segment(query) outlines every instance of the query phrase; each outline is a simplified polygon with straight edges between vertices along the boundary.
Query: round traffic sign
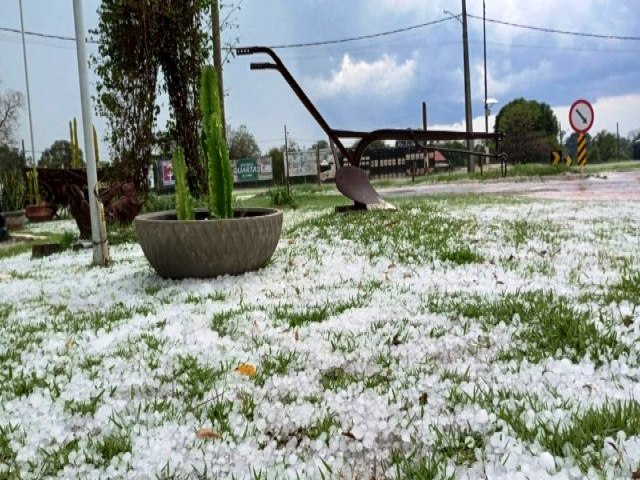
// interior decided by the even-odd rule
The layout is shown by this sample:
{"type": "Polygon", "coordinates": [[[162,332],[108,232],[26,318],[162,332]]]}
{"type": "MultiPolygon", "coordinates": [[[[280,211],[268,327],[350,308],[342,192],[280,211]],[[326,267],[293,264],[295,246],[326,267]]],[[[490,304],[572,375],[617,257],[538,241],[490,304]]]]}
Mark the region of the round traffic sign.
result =
{"type": "Polygon", "coordinates": [[[593,124],[594,118],[594,112],[592,106],[587,100],[579,99],[574,102],[570,108],[569,113],[569,120],[571,126],[576,133],[585,133],[589,131],[593,124]]]}

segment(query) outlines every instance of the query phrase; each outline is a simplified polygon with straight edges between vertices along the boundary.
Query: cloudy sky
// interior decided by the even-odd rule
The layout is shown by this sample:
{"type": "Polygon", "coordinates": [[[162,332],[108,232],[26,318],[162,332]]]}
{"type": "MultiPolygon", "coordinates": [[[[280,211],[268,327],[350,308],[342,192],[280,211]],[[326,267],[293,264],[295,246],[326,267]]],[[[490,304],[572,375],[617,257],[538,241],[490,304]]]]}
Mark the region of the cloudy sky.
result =
{"type": "MultiPolygon", "coordinates": [[[[278,49],[283,60],[334,128],[360,129],[421,127],[421,101],[427,101],[430,128],[464,129],[464,103],[462,30],[460,22],[449,17],[461,13],[459,0],[245,0],[237,16],[238,28],[224,35],[239,37],[239,45],[280,45],[338,39],[383,32],[444,19],[441,23],[382,37],[315,47],[278,49]]],[[[629,40],[604,39],[544,32],[487,22],[488,96],[499,100],[493,112],[517,96],[546,102],[553,107],[564,130],[569,130],[567,111],[573,101],[583,97],[595,105],[594,133],[603,129],[615,132],[617,121],[622,135],[640,127],[640,19],[637,0],[537,0],[533,3],[513,0],[486,0],[487,19],[565,31],[636,37],[629,40]]],[[[250,61],[267,61],[259,57],[232,58],[225,71],[227,121],[234,127],[245,124],[264,150],[283,144],[285,123],[294,141],[307,145],[325,136],[276,71],[249,71],[250,61]]],[[[68,137],[68,119],[81,117],[74,42],[27,36],[27,47],[36,155],[56,139],[68,137]]],[[[65,36],[74,36],[72,0],[23,0],[25,30],[65,36]]],[[[468,18],[474,130],[484,130],[483,109],[484,90],[481,19],[468,18]]],[[[20,35],[0,30],[0,87],[26,91],[20,35]]],[[[18,0],[0,0],[0,27],[20,28],[18,0]]],[[[85,0],[85,21],[88,29],[96,26],[98,0],[85,0]]],[[[466,0],[470,15],[482,16],[482,0],[466,0]]],[[[20,133],[29,150],[28,121],[25,108],[20,133]]],[[[95,119],[99,132],[104,133],[104,121],[95,119]]],[[[165,108],[158,123],[163,126],[167,116],[165,108]]]]}

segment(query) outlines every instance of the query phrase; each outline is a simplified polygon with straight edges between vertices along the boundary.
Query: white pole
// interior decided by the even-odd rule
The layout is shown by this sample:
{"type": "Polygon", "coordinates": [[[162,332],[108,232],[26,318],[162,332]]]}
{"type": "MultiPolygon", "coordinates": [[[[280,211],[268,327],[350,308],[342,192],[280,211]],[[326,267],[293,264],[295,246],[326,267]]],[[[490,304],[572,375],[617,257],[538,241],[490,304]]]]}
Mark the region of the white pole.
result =
{"type": "Polygon", "coordinates": [[[30,137],[32,157],[33,166],[36,167],[36,161],[34,143],[31,107],[29,82],[27,62],[26,49],[24,30],[24,26],[22,4],[22,0],[19,0],[20,17],[21,23],[21,28],[23,51],[24,65],[26,84],[28,111],[30,133],[30,137]]]}
{"type": "Polygon", "coordinates": [[[97,182],[97,169],[93,145],[92,128],[92,119],[88,79],[88,66],[85,42],[85,33],[82,0],[73,0],[78,68],[82,109],[82,122],[87,171],[87,177],[93,249],[93,262],[97,265],[105,265],[108,261],[109,257],[106,237],[102,238],[100,231],[100,214],[95,193],[95,189],[97,182]]]}

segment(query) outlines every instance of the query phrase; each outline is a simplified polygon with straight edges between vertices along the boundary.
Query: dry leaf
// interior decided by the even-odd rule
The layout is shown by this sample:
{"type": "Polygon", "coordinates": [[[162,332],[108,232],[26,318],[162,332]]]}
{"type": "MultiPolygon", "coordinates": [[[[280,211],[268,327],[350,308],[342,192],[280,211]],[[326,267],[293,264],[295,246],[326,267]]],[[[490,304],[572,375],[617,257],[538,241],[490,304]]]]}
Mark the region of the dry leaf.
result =
{"type": "Polygon", "coordinates": [[[74,342],[72,337],[69,337],[66,342],[65,345],[66,349],[69,350],[72,348],[74,342]]]}
{"type": "Polygon", "coordinates": [[[395,263],[391,263],[390,265],[389,263],[388,270],[394,269],[396,268],[396,264],[395,263]]]}
{"type": "Polygon", "coordinates": [[[289,239],[288,241],[288,245],[289,243],[290,245],[294,243],[294,239],[289,239]]]}
{"type": "Polygon", "coordinates": [[[425,392],[419,396],[419,401],[420,405],[424,405],[427,403],[428,399],[428,394],[425,392]]]}
{"type": "Polygon", "coordinates": [[[354,435],[350,432],[343,432],[342,435],[349,438],[354,440],[356,439],[354,435]]]}
{"type": "Polygon", "coordinates": [[[625,316],[622,320],[624,326],[627,327],[631,326],[633,323],[633,318],[630,316],[625,316]]]}
{"type": "Polygon", "coordinates": [[[255,366],[252,365],[247,363],[244,363],[239,365],[236,369],[237,372],[242,375],[246,376],[251,377],[255,375],[257,370],[255,366]]]}
{"type": "Polygon", "coordinates": [[[296,330],[294,335],[295,341],[299,341],[299,332],[296,330]]]}
{"type": "Polygon", "coordinates": [[[404,278],[411,278],[412,274],[408,272],[405,272],[404,274],[404,278]]]}
{"type": "Polygon", "coordinates": [[[212,438],[217,440],[222,438],[221,435],[210,428],[201,428],[196,431],[196,437],[204,439],[208,438],[212,438]]]}
{"type": "Polygon", "coordinates": [[[400,332],[397,332],[392,338],[390,342],[391,345],[396,346],[401,344],[400,337],[400,332]]]}

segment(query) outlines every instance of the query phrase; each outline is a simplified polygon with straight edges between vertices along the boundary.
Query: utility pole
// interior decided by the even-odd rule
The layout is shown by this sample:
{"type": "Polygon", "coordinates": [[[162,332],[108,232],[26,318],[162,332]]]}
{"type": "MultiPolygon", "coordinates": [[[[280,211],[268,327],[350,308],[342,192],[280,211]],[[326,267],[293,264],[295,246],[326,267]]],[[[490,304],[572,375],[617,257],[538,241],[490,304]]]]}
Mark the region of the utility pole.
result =
{"type": "MultiPolygon", "coordinates": [[[[464,71],[465,95],[465,108],[466,130],[469,134],[473,132],[472,122],[471,93],[470,80],[469,53],[468,45],[467,22],[466,0],[462,0],[462,19],[463,41],[464,71]]],[[[474,168],[471,151],[472,149],[472,141],[467,139],[467,150],[469,151],[467,161],[467,169],[468,173],[474,172],[474,168]]]]}
{"type": "Polygon", "coordinates": [[[484,97],[485,129],[485,133],[488,133],[488,122],[489,112],[487,100],[488,100],[487,95],[487,64],[486,41],[486,11],[485,0],[483,0],[483,39],[484,61],[484,97]]]}
{"type": "Polygon", "coordinates": [[[222,118],[223,137],[226,141],[226,125],[224,101],[223,74],[221,48],[219,11],[220,11],[218,0],[211,0],[211,7],[212,36],[213,42],[213,55],[214,67],[217,73],[219,89],[220,106],[222,118]]]}
{"type": "Polygon", "coordinates": [[[97,176],[96,160],[93,146],[92,125],[93,125],[91,112],[88,76],[88,64],[86,52],[83,7],[83,0],[73,0],[75,32],[80,90],[82,109],[82,122],[87,171],[87,180],[91,226],[91,232],[93,248],[93,264],[104,266],[110,262],[106,233],[104,226],[104,219],[101,213],[96,196],[97,176]]]}
{"type": "MultiPolygon", "coordinates": [[[[428,130],[427,129],[427,107],[426,102],[422,101],[422,126],[424,131],[428,130]]],[[[429,152],[425,147],[424,152],[425,174],[427,177],[429,174],[429,152]]],[[[425,146],[426,148],[426,143],[425,146]]]]}
{"type": "Polygon", "coordinates": [[[32,115],[30,97],[30,93],[28,72],[25,40],[24,27],[22,4],[22,0],[19,0],[19,4],[21,25],[21,29],[23,52],[26,87],[28,108],[28,112],[30,133],[30,137],[32,157],[33,167],[36,168],[36,161],[34,143],[33,129],[32,122],[32,115]]]}

